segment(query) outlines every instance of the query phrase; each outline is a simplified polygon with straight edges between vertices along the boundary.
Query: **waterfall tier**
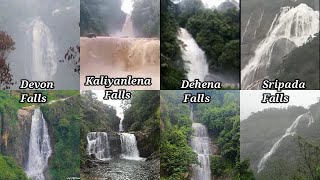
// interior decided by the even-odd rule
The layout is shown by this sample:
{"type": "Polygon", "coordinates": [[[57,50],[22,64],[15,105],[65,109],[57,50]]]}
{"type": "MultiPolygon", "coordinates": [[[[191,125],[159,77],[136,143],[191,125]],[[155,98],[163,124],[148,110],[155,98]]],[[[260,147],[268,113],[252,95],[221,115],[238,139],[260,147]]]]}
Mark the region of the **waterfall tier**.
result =
{"type": "Polygon", "coordinates": [[[30,133],[29,144],[29,148],[28,159],[26,167],[26,173],[28,177],[33,179],[34,180],[44,180],[45,178],[44,173],[47,169],[48,165],[48,160],[51,155],[52,151],[51,147],[50,146],[50,138],[48,132],[47,124],[39,107],[35,109],[32,117],[32,121],[30,133]]]}

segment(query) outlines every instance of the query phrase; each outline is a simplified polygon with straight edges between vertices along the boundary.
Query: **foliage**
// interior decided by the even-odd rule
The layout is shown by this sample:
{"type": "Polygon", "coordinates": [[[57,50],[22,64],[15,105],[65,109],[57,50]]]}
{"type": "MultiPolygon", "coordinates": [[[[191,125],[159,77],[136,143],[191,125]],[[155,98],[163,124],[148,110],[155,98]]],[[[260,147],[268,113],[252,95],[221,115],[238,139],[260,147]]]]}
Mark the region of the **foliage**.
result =
{"type": "Polygon", "coordinates": [[[240,24],[240,16],[239,11],[235,8],[226,10],[222,12],[211,9],[206,9],[200,0],[185,0],[175,4],[168,0],[162,0],[161,3],[161,89],[179,89],[181,84],[181,80],[186,78],[187,70],[184,62],[181,56],[181,48],[183,45],[177,38],[180,27],[185,27],[193,37],[199,46],[205,53],[209,66],[209,70],[212,71],[226,74],[236,81],[238,79],[240,68],[240,40],[240,32],[239,28],[240,24]]]}
{"type": "Polygon", "coordinates": [[[230,9],[225,12],[220,12],[216,10],[204,10],[190,17],[187,22],[186,28],[192,35],[201,49],[203,49],[207,57],[208,62],[211,70],[216,70],[232,72],[238,76],[240,66],[239,31],[240,15],[238,10],[234,9],[230,9]]]}
{"type": "Polygon", "coordinates": [[[161,30],[160,28],[161,44],[160,46],[161,50],[161,70],[160,74],[161,82],[161,89],[179,89],[181,84],[181,79],[186,79],[186,75],[187,71],[184,68],[184,63],[182,59],[181,54],[180,43],[177,37],[179,30],[178,25],[174,17],[172,12],[170,11],[173,4],[170,0],[161,0],[161,30]]]}
{"type": "Polygon", "coordinates": [[[132,91],[132,97],[130,101],[125,103],[129,103],[131,105],[126,109],[124,110],[124,114],[123,125],[124,131],[139,131],[147,134],[146,142],[142,144],[145,147],[139,147],[147,150],[149,152],[158,152],[159,150],[160,136],[159,138],[160,131],[159,127],[160,117],[160,100],[159,102],[160,95],[160,91],[148,91],[132,91]]]}
{"type": "Polygon", "coordinates": [[[106,35],[110,34],[114,32],[121,31],[122,26],[125,20],[125,13],[121,11],[121,1],[117,0],[109,0],[105,1],[97,0],[81,0],[80,3],[80,35],[83,36],[89,33],[102,34],[106,34],[106,35]]]}
{"type": "Polygon", "coordinates": [[[282,81],[292,81],[295,79],[299,79],[306,82],[307,89],[319,89],[320,84],[319,75],[319,32],[314,39],[310,39],[307,43],[300,47],[298,47],[285,56],[281,65],[272,73],[275,74],[274,77],[282,81]]]}
{"type": "Polygon", "coordinates": [[[69,48],[66,53],[64,57],[64,59],[58,61],[62,63],[67,62],[70,67],[72,68],[73,72],[77,74],[78,75],[80,75],[80,47],[81,46],[77,45],[74,47],[69,47],[69,48]]]}
{"type": "Polygon", "coordinates": [[[162,91],[161,94],[161,135],[161,142],[160,146],[161,152],[161,162],[160,166],[161,172],[161,177],[171,179],[187,179],[189,172],[190,164],[197,164],[197,155],[191,148],[188,143],[190,139],[192,132],[192,122],[190,118],[190,113],[189,109],[187,105],[181,103],[181,99],[178,97],[182,97],[183,92],[175,91],[162,91]]]}
{"type": "Polygon", "coordinates": [[[7,58],[11,51],[15,50],[15,43],[10,36],[3,31],[0,31],[0,89],[9,89],[11,85],[14,85],[15,83],[13,79],[13,76],[10,71],[10,67],[9,63],[6,62],[7,58]]]}
{"type": "Polygon", "coordinates": [[[206,94],[211,96],[212,100],[209,105],[207,104],[193,104],[195,120],[205,125],[208,129],[209,133],[213,134],[213,139],[218,139],[214,143],[218,145],[220,152],[219,154],[211,157],[211,165],[212,174],[218,177],[223,176],[228,176],[237,177],[237,166],[240,162],[240,115],[240,96],[239,91],[204,91],[206,94]]]}
{"type": "Polygon", "coordinates": [[[57,97],[64,97],[68,96],[68,99],[64,101],[58,101],[52,104],[47,104],[40,107],[53,135],[53,154],[49,162],[49,174],[52,179],[65,179],[69,177],[80,177],[80,154],[79,150],[80,144],[79,133],[80,135],[80,130],[81,110],[79,114],[80,104],[80,100],[79,91],[61,91],[56,92],[51,90],[48,95],[52,98],[57,97]]]}
{"type": "MultiPolygon", "coordinates": [[[[98,100],[96,94],[91,91],[81,91],[81,108],[82,112],[81,113],[80,138],[80,151],[81,157],[85,157],[87,155],[86,146],[87,142],[86,135],[90,132],[95,132],[118,131],[119,123],[120,119],[117,115],[116,109],[112,106],[107,105],[102,102],[98,100]]],[[[81,166],[85,165],[85,158],[81,158],[81,166]]]]}
{"type": "Polygon", "coordinates": [[[25,173],[22,168],[17,165],[13,158],[5,156],[4,156],[0,154],[0,179],[13,180],[28,180],[28,179],[25,173]]]}
{"type": "Polygon", "coordinates": [[[134,4],[134,6],[131,17],[132,18],[133,26],[135,30],[136,33],[135,33],[137,37],[160,37],[160,5],[159,0],[136,0],[134,4]]]}

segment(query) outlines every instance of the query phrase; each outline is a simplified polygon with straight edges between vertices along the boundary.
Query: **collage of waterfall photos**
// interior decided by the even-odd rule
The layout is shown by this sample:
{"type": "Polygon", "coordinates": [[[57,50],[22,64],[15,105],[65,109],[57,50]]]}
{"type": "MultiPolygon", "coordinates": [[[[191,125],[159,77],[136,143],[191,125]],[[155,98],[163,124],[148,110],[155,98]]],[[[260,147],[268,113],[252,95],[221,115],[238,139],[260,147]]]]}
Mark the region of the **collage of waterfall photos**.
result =
{"type": "Polygon", "coordinates": [[[320,31],[319,0],[24,0],[0,0],[0,180],[242,180],[320,180],[320,31]]]}

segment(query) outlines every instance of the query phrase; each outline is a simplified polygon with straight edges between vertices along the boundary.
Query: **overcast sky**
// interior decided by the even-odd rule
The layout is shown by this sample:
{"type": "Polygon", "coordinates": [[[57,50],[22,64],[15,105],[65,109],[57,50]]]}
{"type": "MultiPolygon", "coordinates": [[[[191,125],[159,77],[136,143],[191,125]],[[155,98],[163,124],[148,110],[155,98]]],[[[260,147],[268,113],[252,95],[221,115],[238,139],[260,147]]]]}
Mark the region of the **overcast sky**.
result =
{"type": "Polygon", "coordinates": [[[251,112],[257,112],[270,107],[278,108],[282,108],[287,107],[291,105],[300,106],[307,108],[311,105],[317,102],[319,97],[320,97],[320,91],[312,90],[293,90],[281,91],[283,92],[287,95],[291,96],[290,97],[289,103],[272,103],[274,104],[266,103],[261,103],[263,93],[268,93],[275,94],[276,91],[256,90],[241,90],[240,97],[240,119],[243,120],[250,116],[251,112]]]}
{"type": "Polygon", "coordinates": [[[97,96],[98,100],[101,101],[105,104],[107,104],[115,107],[117,111],[117,116],[121,118],[122,120],[123,116],[123,109],[120,107],[121,103],[122,100],[104,100],[103,98],[105,94],[105,91],[103,90],[92,90],[97,96]]]}

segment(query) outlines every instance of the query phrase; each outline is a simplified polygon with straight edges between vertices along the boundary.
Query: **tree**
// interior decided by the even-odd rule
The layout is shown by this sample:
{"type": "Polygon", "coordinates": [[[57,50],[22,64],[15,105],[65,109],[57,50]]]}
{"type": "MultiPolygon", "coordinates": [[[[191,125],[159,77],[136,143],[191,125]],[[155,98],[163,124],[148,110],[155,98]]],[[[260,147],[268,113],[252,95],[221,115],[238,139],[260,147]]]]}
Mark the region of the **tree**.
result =
{"type": "Polygon", "coordinates": [[[79,75],[80,75],[80,47],[81,46],[77,45],[74,47],[70,47],[67,51],[64,57],[65,58],[59,61],[60,62],[62,63],[67,62],[69,65],[73,70],[73,72],[79,75]]]}
{"type": "Polygon", "coordinates": [[[6,60],[11,51],[15,50],[15,46],[14,48],[15,43],[10,36],[3,31],[0,31],[0,89],[9,89],[10,87],[11,86],[15,84],[14,79],[13,81],[13,76],[10,71],[10,67],[9,63],[6,62],[6,60]]]}

